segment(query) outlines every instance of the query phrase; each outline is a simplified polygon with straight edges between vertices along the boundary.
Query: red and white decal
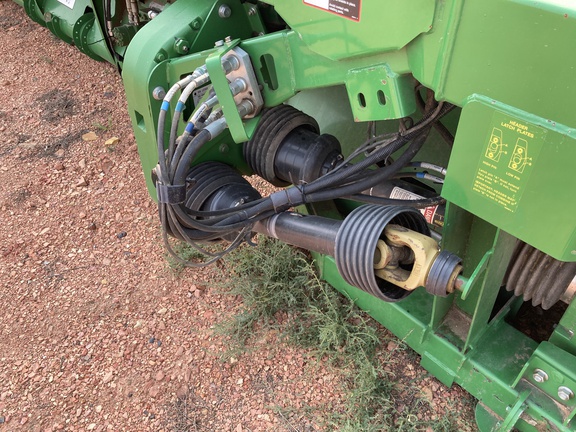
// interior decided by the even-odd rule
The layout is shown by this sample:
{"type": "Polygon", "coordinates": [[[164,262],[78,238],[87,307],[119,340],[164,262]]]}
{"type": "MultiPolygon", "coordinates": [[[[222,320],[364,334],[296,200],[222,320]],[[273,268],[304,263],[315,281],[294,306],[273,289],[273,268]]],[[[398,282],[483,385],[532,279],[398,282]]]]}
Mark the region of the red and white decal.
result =
{"type": "Polygon", "coordinates": [[[349,19],[355,21],[360,21],[361,0],[303,0],[304,4],[318,8],[349,19]]]}

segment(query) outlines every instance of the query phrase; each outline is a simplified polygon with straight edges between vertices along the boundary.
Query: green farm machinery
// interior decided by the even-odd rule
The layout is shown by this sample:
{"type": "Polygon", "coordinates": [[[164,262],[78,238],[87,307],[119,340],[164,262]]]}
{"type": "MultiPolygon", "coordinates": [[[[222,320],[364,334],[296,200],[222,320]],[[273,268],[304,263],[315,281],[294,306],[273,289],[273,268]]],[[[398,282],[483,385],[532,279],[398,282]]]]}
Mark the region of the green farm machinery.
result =
{"type": "Polygon", "coordinates": [[[311,251],[322,278],[356,303],[420,354],[422,366],[447,386],[457,383],[477,398],[476,420],[481,430],[576,431],[576,301],[572,301],[576,288],[576,3],[564,0],[14,0],[24,7],[29,17],[92,58],[113,63],[122,74],[132,123],[149,192],[157,200],[165,240],[172,236],[204,252],[204,245],[222,244],[218,253],[211,250],[200,266],[213,262],[258,232],[311,251]],[[264,197],[245,178],[256,174],[276,188],[264,197]],[[518,325],[519,311],[527,311],[531,325],[540,325],[537,338],[518,325]]]}

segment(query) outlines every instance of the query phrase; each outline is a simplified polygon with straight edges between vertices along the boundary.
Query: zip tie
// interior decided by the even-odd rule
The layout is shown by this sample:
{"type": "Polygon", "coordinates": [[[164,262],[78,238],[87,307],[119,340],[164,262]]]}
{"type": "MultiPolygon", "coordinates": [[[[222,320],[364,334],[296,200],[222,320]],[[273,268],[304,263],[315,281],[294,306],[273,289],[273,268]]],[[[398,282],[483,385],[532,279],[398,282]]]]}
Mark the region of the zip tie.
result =
{"type": "Polygon", "coordinates": [[[298,185],[293,187],[272,193],[269,197],[276,213],[279,213],[288,209],[288,208],[297,206],[305,203],[306,202],[304,193],[298,185]]]}
{"type": "Polygon", "coordinates": [[[180,204],[185,202],[186,198],[186,185],[166,185],[158,181],[156,184],[157,196],[159,203],[170,204],[180,204]]]}

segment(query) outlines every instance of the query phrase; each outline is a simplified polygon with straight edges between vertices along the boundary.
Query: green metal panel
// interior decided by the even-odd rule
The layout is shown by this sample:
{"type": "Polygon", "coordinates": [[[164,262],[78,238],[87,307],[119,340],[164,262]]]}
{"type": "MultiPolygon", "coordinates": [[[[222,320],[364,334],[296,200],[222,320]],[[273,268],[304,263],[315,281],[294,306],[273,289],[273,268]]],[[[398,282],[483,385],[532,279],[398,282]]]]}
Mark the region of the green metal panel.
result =
{"type": "Polygon", "coordinates": [[[494,224],[555,258],[566,261],[576,261],[576,201],[573,194],[576,189],[576,177],[565,174],[573,171],[573,162],[576,158],[576,130],[521,111],[484,97],[476,96],[469,99],[464,107],[442,194],[448,200],[494,224]]]}
{"type": "Polygon", "coordinates": [[[440,99],[446,99],[460,105],[472,94],[481,94],[517,108],[576,128],[576,87],[573,83],[576,66],[576,56],[572,55],[576,50],[576,3],[569,1],[484,0],[480,1],[448,0],[439,2],[432,30],[428,34],[420,36],[409,48],[410,67],[419,81],[433,88],[440,99]]]}
{"type": "Polygon", "coordinates": [[[426,32],[431,28],[435,5],[435,1],[423,0],[384,0],[370,1],[354,0],[346,2],[355,13],[339,15],[330,11],[329,1],[301,0],[265,0],[265,2],[274,5],[279,14],[297,31],[305,44],[314,52],[335,60],[401,49],[422,32],[426,32]]]}

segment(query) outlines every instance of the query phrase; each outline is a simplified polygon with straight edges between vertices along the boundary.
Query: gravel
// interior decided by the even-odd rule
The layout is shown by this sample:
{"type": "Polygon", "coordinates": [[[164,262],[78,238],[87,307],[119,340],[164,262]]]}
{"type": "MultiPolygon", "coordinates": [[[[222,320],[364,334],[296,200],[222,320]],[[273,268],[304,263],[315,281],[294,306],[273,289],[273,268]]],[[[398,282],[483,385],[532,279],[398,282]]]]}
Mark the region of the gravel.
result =
{"type": "MultiPolygon", "coordinates": [[[[0,139],[0,239],[0,308],[0,431],[172,431],[179,430],[230,431],[268,431],[321,430],[323,414],[343,409],[339,379],[325,363],[279,343],[277,333],[264,334],[249,352],[226,360],[227,340],[213,332],[213,325],[237,309],[237,299],[219,293],[212,281],[223,278],[217,267],[177,273],[168,267],[162,245],[155,205],[148,195],[128,117],[121,79],[111,65],[93,61],[29,20],[19,6],[4,0],[0,4],[1,76],[0,139]],[[292,409],[291,414],[280,414],[276,407],[292,409]]],[[[413,361],[401,372],[428,390],[432,409],[425,414],[433,418],[465,396],[463,390],[444,388],[413,361]]],[[[456,406],[470,416],[469,407],[456,406]]]]}

